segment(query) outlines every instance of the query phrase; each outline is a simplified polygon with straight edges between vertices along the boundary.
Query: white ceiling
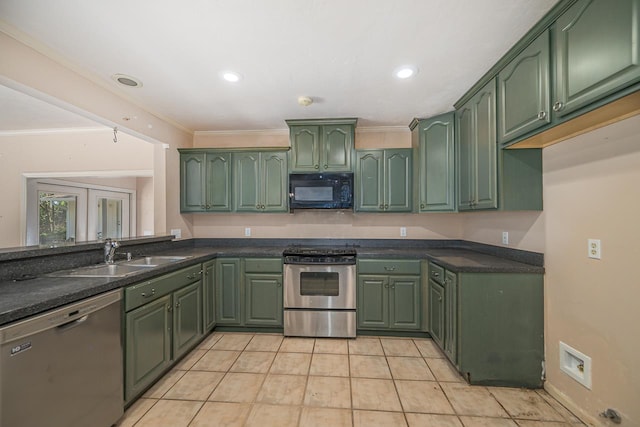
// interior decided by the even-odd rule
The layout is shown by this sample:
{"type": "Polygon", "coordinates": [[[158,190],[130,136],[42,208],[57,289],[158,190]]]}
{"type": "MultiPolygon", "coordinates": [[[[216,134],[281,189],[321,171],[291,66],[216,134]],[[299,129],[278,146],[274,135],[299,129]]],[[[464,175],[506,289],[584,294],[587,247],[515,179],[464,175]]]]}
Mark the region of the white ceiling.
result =
{"type": "MultiPolygon", "coordinates": [[[[285,129],[284,119],[332,117],[358,117],[358,127],[407,126],[413,117],[425,117],[451,110],[455,102],[523,35],[555,4],[557,0],[228,0],[193,0],[180,2],[168,0],[119,0],[99,1],[1,0],[0,17],[13,28],[42,43],[52,51],[152,112],[170,119],[193,131],[285,129]],[[116,73],[130,74],[142,80],[143,88],[119,87],[110,77],[116,73]],[[408,63],[420,69],[417,75],[407,80],[398,80],[392,75],[395,68],[408,63]],[[219,73],[229,69],[242,73],[243,80],[232,85],[222,80],[219,73]],[[298,106],[297,99],[301,94],[313,97],[314,103],[307,107],[298,106]]],[[[15,128],[6,120],[25,120],[5,114],[8,107],[3,94],[0,98],[0,129],[15,128]]]]}

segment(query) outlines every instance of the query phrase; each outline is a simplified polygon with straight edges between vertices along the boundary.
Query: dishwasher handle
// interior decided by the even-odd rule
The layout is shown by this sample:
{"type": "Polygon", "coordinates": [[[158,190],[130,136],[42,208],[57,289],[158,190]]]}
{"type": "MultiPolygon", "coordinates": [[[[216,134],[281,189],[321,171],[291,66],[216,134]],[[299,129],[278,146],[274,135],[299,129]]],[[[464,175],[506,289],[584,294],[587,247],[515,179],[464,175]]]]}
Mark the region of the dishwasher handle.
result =
{"type": "Polygon", "coordinates": [[[79,318],[63,324],[57,326],[56,329],[60,332],[64,332],[77,326],[78,326],[86,321],[89,317],[89,315],[88,314],[79,318]]]}

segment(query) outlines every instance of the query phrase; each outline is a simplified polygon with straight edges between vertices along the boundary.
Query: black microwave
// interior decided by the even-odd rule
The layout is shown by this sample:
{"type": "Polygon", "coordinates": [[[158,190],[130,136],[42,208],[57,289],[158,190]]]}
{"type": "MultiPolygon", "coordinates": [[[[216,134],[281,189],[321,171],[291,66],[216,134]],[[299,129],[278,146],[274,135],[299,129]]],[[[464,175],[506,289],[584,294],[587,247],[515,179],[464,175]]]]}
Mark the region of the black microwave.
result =
{"type": "Polygon", "coordinates": [[[311,173],[309,174],[289,174],[289,182],[290,210],[297,209],[353,209],[353,173],[311,173]]]}

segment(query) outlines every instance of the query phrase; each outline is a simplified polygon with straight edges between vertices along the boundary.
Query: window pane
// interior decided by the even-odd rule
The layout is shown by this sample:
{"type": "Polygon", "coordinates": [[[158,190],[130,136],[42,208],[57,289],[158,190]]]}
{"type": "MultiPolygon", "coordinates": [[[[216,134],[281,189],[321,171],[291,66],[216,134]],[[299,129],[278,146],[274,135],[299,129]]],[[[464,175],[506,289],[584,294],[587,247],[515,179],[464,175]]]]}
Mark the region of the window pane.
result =
{"type": "Polygon", "coordinates": [[[98,239],[111,238],[122,238],[122,201],[117,199],[98,198],[98,217],[96,235],[98,239]]]}
{"type": "Polygon", "coordinates": [[[300,272],[300,294],[308,296],[339,296],[339,273],[335,272],[300,272]]]}
{"type": "Polygon", "coordinates": [[[76,196],[72,195],[51,193],[41,191],[38,193],[39,199],[39,244],[47,245],[58,244],[64,242],[75,242],[76,238],[76,196]]]}

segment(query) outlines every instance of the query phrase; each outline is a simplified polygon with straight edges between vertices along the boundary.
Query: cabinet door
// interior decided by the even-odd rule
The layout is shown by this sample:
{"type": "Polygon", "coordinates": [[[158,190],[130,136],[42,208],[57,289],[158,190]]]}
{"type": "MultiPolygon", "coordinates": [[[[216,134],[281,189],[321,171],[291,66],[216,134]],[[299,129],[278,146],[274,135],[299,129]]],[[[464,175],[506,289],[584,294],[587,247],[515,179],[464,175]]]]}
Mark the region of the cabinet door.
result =
{"type": "Polygon", "coordinates": [[[498,75],[498,139],[500,143],[505,143],[549,123],[551,119],[550,108],[550,59],[549,30],[543,33],[505,67],[498,75]]]}
{"type": "Polygon", "coordinates": [[[384,173],[385,185],[384,210],[391,212],[412,212],[412,158],[410,149],[399,149],[397,150],[385,150],[385,167],[384,173]]]}
{"type": "Polygon", "coordinates": [[[232,200],[231,185],[231,155],[228,153],[207,153],[206,158],[206,209],[209,211],[231,211],[232,207],[231,200],[232,200]]]}
{"type": "Polygon", "coordinates": [[[250,152],[246,153],[233,153],[234,171],[235,205],[235,210],[240,212],[243,211],[256,212],[261,210],[260,190],[263,186],[260,180],[260,154],[255,152],[250,152]]]}
{"type": "Polygon", "coordinates": [[[290,133],[291,149],[290,153],[291,165],[291,172],[315,172],[319,171],[320,159],[319,160],[320,150],[319,146],[320,142],[320,126],[315,126],[298,125],[300,126],[290,126],[290,133]]]}
{"type": "Polygon", "coordinates": [[[475,112],[475,118],[474,122],[475,130],[475,196],[474,209],[488,209],[497,208],[498,204],[497,195],[497,150],[495,104],[495,81],[491,80],[474,98],[473,105],[475,112]]]}
{"type": "Polygon", "coordinates": [[[440,348],[444,348],[445,328],[445,311],[444,306],[445,292],[443,286],[430,279],[429,282],[429,316],[430,334],[432,338],[440,348]]]}
{"type": "Polygon", "coordinates": [[[640,80],[640,45],[638,41],[640,16],[640,0],[580,0],[559,17],[555,24],[555,85],[554,110],[557,117],[562,117],[618,90],[640,80]]]}
{"type": "Polygon", "coordinates": [[[171,337],[172,333],[171,296],[167,295],[153,302],[126,313],[125,318],[125,401],[129,401],[140,393],[158,377],[171,363],[171,337]]]}
{"type": "Polygon", "coordinates": [[[389,327],[389,299],[388,295],[389,281],[388,276],[368,275],[358,275],[358,284],[357,313],[358,327],[362,329],[385,329],[389,327]]]}
{"type": "Polygon", "coordinates": [[[211,330],[212,330],[215,325],[215,260],[214,260],[203,263],[202,267],[203,272],[202,279],[203,301],[203,332],[206,333],[211,330]]]}
{"type": "Polygon", "coordinates": [[[444,289],[445,295],[444,314],[445,312],[444,329],[444,351],[448,358],[457,366],[457,274],[446,270],[445,279],[445,287],[444,289]]]}
{"type": "Polygon", "coordinates": [[[260,173],[262,185],[260,198],[260,211],[265,212],[284,212],[288,211],[287,164],[285,152],[276,152],[270,153],[266,152],[261,154],[261,168],[260,173]]]}
{"type": "Polygon", "coordinates": [[[200,212],[206,210],[205,171],[205,154],[201,152],[199,153],[180,153],[180,184],[181,188],[180,195],[180,208],[181,212],[200,212]]]}
{"type": "Polygon", "coordinates": [[[195,345],[195,344],[202,335],[202,291],[201,282],[197,281],[177,291],[173,295],[174,312],[173,345],[173,360],[177,359],[195,345]]]}
{"type": "Polygon", "coordinates": [[[458,130],[456,147],[458,188],[457,204],[459,211],[471,210],[475,199],[475,195],[473,186],[475,182],[475,153],[474,121],[472,108],[470,102],[456,112],[457,130],[458,130]]]}
{"type": "Polygon", "coordinates": [[[418,125],[418,194],[418,208],[419,212],[438,211],[455,211],[455,201],[454,196],[455,192],[454,157],[454,113],[448,113],[431,119],[422,121],[418,125]]]}
{"type": "Polygon", "coordinates": [[[266,326],[282,327],[283,323],[283,305],[282,276],[271,274],[253,274],[249,273],[244,275],[245,289],[245,325],[266,326]]]}
{"type": "Polygon", "coordinates": [[[216,296],[215,300],[216,304],[216,323],[228,325],[241,325],[241,309],[240,280],[239,271],[240,260],[236,258],[228,259],[221,258],[216,260],[216,296]]]}
{"type": "Polygon", "coordinates": [[[420,314],[421,310],[420,295],[420,278],[416,276],[391,276],[389,279],[389,305],[390,309],[389,320],[389,327],[396,329],[420,329],[421,325],[421,318],[420,314]]]}
{"type": "Polygon", "coordinates": [[[377,212],[384,210],[384,157],[382,149],[375,151],[361,151],[357,152],[356,170],[355,177],[355,195],[356,203],[355,210],[366,212],[377,212]]]}
{"type": "Polygon", "coordinates": [[[327,125],[322,127],[321,156],[321,169],[325,171],[338,172],[348,172],[352,170],[353,134],[353,127],[348,125],[327,125]]]}

